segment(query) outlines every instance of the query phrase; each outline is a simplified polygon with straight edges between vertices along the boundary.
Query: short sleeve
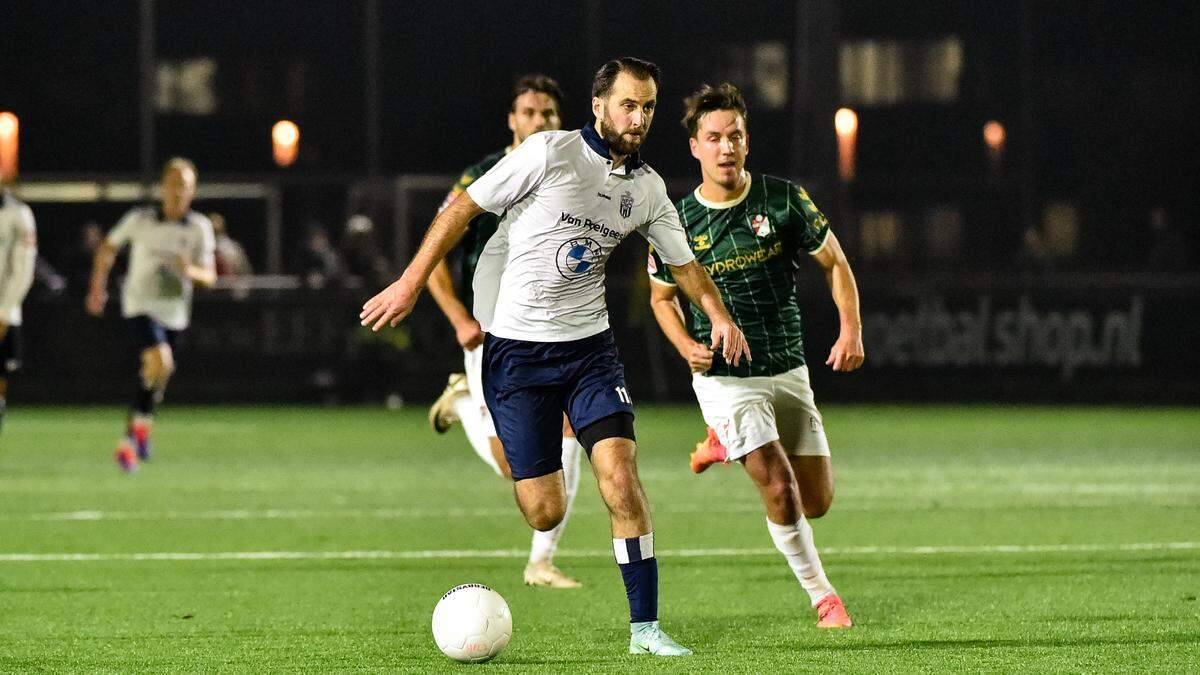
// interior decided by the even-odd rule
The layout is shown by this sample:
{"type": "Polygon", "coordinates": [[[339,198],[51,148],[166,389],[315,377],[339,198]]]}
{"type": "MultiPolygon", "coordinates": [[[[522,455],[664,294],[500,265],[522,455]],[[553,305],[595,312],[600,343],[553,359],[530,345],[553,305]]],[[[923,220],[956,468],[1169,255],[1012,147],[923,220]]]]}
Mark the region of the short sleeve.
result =
{"type": "Polygon", "coordinates": [[[477,177],[469,170],[462,174],[458,180],[447,194],[438,209],[439,214],[446,208],[474,182],[477,177]]]}
{"type": "Polygon", "coordinates": [[[696,258],[688,243],[686,233],[680,221],[677,211],[666,195],[665,187],[660,178],[654,188],[651,197],[653,203],[650,213],[650,219],[638,229],[656,251],[660,261],[669,265],[680,266],[691,262],[696,258]]]}
{"type": "Polygon", "coordinates": [[[499,215],[534,191],[545,178],[548,159],[547,134],[537,133],[530,136],[515,149],[498,162],[494,167],[464,188],[474,201],[484,210],[499,215]]]}
{"type": "Polygon", "coordinates": [[[201,236],[197,244],[197,249],[193,253],[193,258],[198,266],[209,268],[215,266],[215,236],[211,221],[205,217],[199,217],[199,223],[201,236]]]}
{"type": "Polygon", "coordinates": [[[676,283],[669,269],[655,250],[653,246],[649,247],[647,262],[647,272],[652,281],[666,285],[676,286],[676,283]]]}
{"type": "Polygon", "coordinates": [[[128,243],[133,236],[140,219],[140,209],[135,208],[126,213],[109,232],[106,238],[107,243],[115,248],[119,249],[128,243]]]}
{"type": "Polygon", "coordinates": [[[802,248],[810,254],[815,254],[824,248],[829,232],[829,222],[813,202],[804,188],[794,184],[789,184],[788,204],[789,218],[796,227],[797,240],[802,248]]]}

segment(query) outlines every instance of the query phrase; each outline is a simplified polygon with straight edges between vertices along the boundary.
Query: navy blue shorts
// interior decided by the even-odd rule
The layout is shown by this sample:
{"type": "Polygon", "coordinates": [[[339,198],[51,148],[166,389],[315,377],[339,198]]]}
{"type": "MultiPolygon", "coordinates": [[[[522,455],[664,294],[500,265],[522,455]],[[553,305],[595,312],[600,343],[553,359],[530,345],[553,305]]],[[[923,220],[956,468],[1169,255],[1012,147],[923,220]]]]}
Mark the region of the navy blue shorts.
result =
{"type": "Polygon", "coordinates": [[[569,342],[532,342],[485,335],[482,372],[484,396],[515,479],[536,478],[562,469],[562,416],[564,411],[576,432],[602,419],[619,413],[634,414],[611,329],[593,336],[569,342]]]}
{"type": "Polygon", "coordinates": [[[0,342],[0,376],[10,375],[21,368],[21,338],[19,326],[8,326],[4,338],[0,342]]]}
{"type": "Polygon", "coordinates": [[[181,331],[169,329],[151,317],[144,315],[130,317],[127,321],[134,339],[140,351],[162,344],[166,344],[174,351],[177,345],[181,331]]]}

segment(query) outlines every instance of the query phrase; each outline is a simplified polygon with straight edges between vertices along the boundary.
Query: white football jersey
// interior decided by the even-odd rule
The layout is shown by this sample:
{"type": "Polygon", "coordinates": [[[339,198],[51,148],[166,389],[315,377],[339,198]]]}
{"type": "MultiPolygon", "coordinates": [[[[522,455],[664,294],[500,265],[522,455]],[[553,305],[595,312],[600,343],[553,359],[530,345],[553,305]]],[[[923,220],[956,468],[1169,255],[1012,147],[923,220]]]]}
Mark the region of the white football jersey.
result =
{"type": "Polygon", "coordinates": [[[31,209],[6,191],[0,191],[0,321],[12,326],[20,326],[22,322],[22,303],[33,281],[37,254],[35,221],[31,209]]]}
{"type": "Polygon", "coordinates": [[[177,269],[176,258],[183,254],[192,265],[209,266],[214,264],[215,246],[212,224],[204,215],[191,211],[180,221],[167,221],[156,207],[139,207],[128,212],[107,235],[107,242],[118,250],[128,243],[131,247],[128,271],[122,290],[122,315],[128,318],[145,314],[169,329],[182,330],[189,325],[193,283],[177,269]]]}
{"type": "Polygon", "coordinates": [[[475,296],[473,312],[485,332],[503,338],[542,342],[560,342],[590,337],[608,328],[604,280],[605,265],[612,250],[634,230],[647,238],[666,264],[681,265],[695,260],[676,212],[666,193],[664,181],[634,153],[621,168],[614,170],[606,144],[590,125],[579,131],[536,132],[466,189],[474,201],[484,209],[502,216],[498,230],[488,241],[478,261],[473,284],[475,296]]]}

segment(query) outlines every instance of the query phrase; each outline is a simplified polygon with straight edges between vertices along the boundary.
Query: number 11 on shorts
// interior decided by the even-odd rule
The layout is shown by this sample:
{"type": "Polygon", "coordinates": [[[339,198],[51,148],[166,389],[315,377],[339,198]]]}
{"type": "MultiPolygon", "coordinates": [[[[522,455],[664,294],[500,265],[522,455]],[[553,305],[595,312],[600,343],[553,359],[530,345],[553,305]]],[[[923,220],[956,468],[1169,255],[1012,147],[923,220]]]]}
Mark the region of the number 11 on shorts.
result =
{"type": "Polygon", "coordinates": [[[626,387],[616,387],[615,390],[618,396],[620,401],[623,403],[632,405],[632,401],[627,391],[626,387]]]}

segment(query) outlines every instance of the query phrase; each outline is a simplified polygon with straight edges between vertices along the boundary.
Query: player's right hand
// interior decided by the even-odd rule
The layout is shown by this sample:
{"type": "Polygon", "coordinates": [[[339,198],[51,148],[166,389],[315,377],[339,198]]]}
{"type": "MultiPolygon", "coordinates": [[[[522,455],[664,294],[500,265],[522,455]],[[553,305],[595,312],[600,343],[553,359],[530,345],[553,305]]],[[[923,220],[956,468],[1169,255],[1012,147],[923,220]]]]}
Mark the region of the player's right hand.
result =
{"type": "Polygon", "coordinates": [[[735,366],[739,365],[743,355],[749,363],[752,359],[749,346],[743,333],[730,319],[713,320],[711,336],[712,340],[710,347],[714,350],[718,347],[722,347],[722,355],[725,361],[731,365],[735,366]]]}
{"type": "Polygon", "coordinates": [[[370,325],[372,331],[378,332],[385,325],[395,327],[410,314],[414,307],[421,288],[414,287],[405,279],[401,277],[365,303],[360,314],[360,325],[365,326],[370,325]]]}
{"type": "Polygon", "coordinates": [[[99,288],[91,288],[85,302],[85,306],[88,313],[95,317],[102,317],[108,298],[106,290],[99,288]]]}
{"type": "Polygon", "coordinates": [[[713,359],[713,351],[709,346],[699,342],[693,342],[687,355],[686,356],[691,372],[697,373],[701,373],[705,372],[711,368],[713,359]]]}
{"type": "Polygon", "coordinates": [[[484,334],[478,321],[473,318],[455,326],[456,338],[460,345],[468,351],[472,351],[484,342],[484,334]]]}

